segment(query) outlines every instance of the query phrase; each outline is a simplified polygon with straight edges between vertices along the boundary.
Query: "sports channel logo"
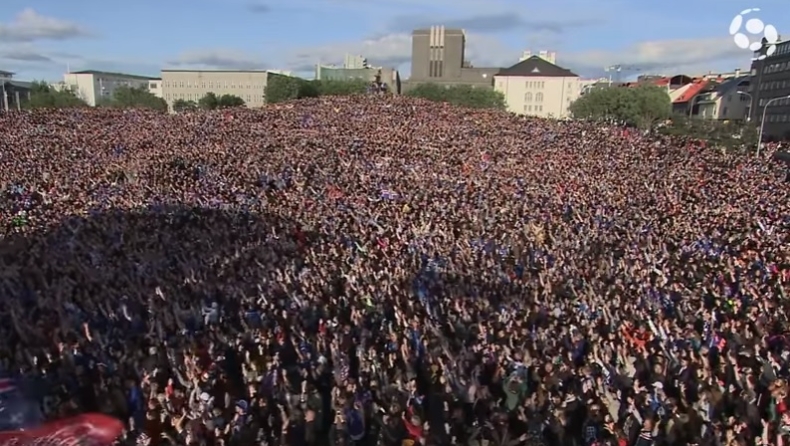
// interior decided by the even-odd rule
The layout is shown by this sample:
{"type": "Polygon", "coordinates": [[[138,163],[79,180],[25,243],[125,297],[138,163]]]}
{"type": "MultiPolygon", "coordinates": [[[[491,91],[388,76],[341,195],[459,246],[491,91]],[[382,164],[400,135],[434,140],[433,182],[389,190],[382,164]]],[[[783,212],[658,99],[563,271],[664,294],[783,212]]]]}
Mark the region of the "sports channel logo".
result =
{"type": "Polygon", "coordinates": [[[779,35],[776,27],[770,24],[765,24],[761,19],[755,16],[760,12],[760,8],[752,8],[744,10],[734,17],[731,22],[729,28],[729,32],[733,39],[737,47],[754,52],[760,51],[759,55],[751,60],[761,60],[775,53],[776,49],[776,45],[779,41],[779,35]]]}

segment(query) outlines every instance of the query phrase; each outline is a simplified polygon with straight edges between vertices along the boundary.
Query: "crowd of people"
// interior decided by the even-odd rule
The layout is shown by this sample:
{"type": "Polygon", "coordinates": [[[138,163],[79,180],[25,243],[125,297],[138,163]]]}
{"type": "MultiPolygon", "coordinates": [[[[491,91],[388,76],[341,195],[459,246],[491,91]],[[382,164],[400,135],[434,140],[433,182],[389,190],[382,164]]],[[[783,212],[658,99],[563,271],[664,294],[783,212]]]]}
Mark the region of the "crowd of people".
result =
{"type": "Polygon", "coordinates": [[[630,445],[781,446],[790,429],[788,402],[788,285],[790,281],[790,197],[782,166],[752,154],[725,153],[691,140],[668,139],[614,126],[518,117],[503,112],[472,110],[407,98],[362,96],[311,99],[254,110],[230,110],[169,115],[131,110],[54,110],[0,115],[0,363],[6,374],[33,381],[46,418],[86,412],[110,413],[127,424],[121,442],[151,446],[518,445],[630,445]]]}

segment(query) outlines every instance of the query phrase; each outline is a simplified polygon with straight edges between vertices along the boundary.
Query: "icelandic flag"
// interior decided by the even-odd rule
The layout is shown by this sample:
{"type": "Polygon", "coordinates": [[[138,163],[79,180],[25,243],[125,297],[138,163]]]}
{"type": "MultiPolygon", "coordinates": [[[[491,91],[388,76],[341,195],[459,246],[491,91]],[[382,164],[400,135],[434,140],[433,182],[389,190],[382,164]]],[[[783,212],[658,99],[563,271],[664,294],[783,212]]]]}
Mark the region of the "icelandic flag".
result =
{"type": "Polygon", "coordinates": [[[10,378],[0,378],[0,431],[11,431],[29,428],[39,425],[43,419],[39,404],[27,396],[20,388],[16,381],[10,378]]]}

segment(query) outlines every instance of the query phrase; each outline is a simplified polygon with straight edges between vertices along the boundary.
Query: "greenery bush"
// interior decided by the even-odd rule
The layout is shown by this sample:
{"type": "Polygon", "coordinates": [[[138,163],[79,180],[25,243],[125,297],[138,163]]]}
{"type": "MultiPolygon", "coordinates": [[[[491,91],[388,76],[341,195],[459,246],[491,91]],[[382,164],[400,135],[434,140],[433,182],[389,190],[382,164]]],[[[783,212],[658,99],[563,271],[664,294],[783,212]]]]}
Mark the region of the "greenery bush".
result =
{"type": "Polygon", "coordinates": [[[474,87],[467,85],[449,85],[445,86],[432,83],[425,83],[414,86],[406,92],[406,96],[416,97],[438,102],[446,102],[455,105],[473,108],[487,108],[504,110],[506,106],[505,98],[503,94],[492,89],[486,88],[474,87]]]}

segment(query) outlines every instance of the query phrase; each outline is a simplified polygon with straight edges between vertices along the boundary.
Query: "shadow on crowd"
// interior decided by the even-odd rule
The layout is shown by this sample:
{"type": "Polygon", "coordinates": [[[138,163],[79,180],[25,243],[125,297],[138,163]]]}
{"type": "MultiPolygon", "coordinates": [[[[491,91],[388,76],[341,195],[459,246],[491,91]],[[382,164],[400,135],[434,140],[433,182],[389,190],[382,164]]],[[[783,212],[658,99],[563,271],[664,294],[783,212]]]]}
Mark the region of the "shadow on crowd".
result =
{"type": "MultiPolygon", "coordinates": [[[[17,298],[2,302],[3,311],[32,324],[24,345],[37,344],[41,347],[57,342],[76,342],[74,328],[88,321],[100,332],[123,334],[122,339],[136,343],[141,348],[159,346],[158,337],[196,331],[219,312],[263,318],[256,308],[273,306],[287,297],[277,286],[277,268],[290,267],[298,271],[306,266],[302,248],[314,235],[302,232],[298,223],[272,215],[222,209],[164,205],[128,210],[108,209],[82,216],[68,216],[52,228],[12,234],[0,241],[0,261],[4,266],[0,275],[5,294],[17,298]],[[164,326],[157,326],[156,321],[163,321],[164,326]]],[[[229,323],[239,323],[238,318],[230,317],[229,323]]],[[[176,342],[179,336],[170,336],[168,340],[176,342]]]]}

